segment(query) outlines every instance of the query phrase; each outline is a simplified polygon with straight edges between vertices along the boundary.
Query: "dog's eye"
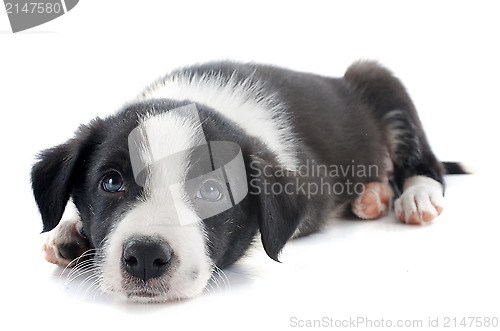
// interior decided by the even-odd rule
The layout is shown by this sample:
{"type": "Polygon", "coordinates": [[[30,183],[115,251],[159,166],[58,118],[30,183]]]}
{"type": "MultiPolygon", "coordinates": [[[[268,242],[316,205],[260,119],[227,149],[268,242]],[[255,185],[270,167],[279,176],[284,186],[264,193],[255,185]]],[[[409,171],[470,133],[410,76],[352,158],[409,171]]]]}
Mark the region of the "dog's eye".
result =
{"type": "Polygon", "coordinates": [[[222,198],[223,194],[222,193],[222,189],[219,183],[213,180],[207,180],[207,181],[203,183],[203,184],[198,191],[196,195],[197,198],[205,200],[212,202],[218,201],[222,198]]]}
{"type": "Polygon", "coordinates": [[[121,176],[118,172],[113,171],[108,173],[103,177],[102,184],[102,186],[105,191],[111,193],[124,191],[124,185],[123,180],[121,176]]]}

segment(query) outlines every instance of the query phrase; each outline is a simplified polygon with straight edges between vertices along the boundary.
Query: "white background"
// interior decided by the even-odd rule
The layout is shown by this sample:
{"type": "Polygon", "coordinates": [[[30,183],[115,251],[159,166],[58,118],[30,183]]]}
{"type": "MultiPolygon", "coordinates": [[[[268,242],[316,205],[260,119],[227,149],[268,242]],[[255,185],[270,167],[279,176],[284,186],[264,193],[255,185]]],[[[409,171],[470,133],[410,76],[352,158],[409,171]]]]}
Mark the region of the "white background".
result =
{"type": "Polygon", "coordinates": [[[366,317],[374,319],[422,319],[427,327],[428,318],[465,317],[469,316],[500,317],[498,253],[499,216],[496,207],[499,93],[500,70],[499,59],[500,6],[497,1],[253,1],[249,2],[185,1],[180,5],[170,1],[112,1],[84,0],[63,17],[27,31],[12,35],[6,13],[0,13],[0,24],[1,198],[2,241],[1,296],[8,305],[2,312],[4,323],[14,322],[42,330],[57,327],[71,329],[142,327],[164,329],[195,326],[209,328],[218,325],[223,329],[288,329],[291,317],[302,319],[366,317]],[[434,225],[423,227],[408,227],[398,224],[391,215],[377,222],[340,222],[323,233],[291,243],[285,250],[280,265],[266,258],[260,249],[227,271],[229,283],[194,300],[161,305],[135,305],[117,302],[75,282],[66,285],[66,276],[59,277],[61,270],[44,262],[39,248],[41,221],[30,191],[29,172],[37,151],[68,140],[79,125],[95,117],[113,113],[151,81],[179,66],[219,59],[228,59],[276,64],[293,69],[340,77],[351,62],[360,59],[375,59],[390,68],[406,85],[418,109],[432,147],[441,160],[462,161],[474,166],[478,175],[449,178],[448,203],[446,211],[434,225]]]}

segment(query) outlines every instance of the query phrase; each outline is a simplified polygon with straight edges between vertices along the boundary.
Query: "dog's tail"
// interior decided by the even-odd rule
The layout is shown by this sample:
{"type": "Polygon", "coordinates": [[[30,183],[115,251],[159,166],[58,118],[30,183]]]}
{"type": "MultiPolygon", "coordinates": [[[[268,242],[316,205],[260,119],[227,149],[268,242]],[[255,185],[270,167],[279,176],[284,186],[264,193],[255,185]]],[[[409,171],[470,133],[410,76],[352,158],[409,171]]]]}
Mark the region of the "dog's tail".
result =
{"type": "Polygon", "coordinates": [[[445,174],[456,175],[470,174],[472,173],[464,164],[457,162],[442,162],[442,164],[445,170],[445,174]]]}

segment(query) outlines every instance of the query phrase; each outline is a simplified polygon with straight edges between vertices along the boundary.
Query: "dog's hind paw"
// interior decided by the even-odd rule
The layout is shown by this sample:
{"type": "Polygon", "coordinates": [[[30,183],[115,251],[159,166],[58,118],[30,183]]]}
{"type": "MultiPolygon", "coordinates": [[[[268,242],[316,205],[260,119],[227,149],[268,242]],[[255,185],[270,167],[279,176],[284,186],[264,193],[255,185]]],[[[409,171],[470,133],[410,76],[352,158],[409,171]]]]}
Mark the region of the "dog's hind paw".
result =
{"type": "Polygon", "coordinates": [[[355,215],[362,219],[369,220],[373,220],[379,218],[390,210],[392,192],[387,183],[372,182],[365,185],[365,191],[357,197],[352,204],[352,210],[355,215]]]}
{"type": "Polygon", "coordinates": [[[395,203],[395,211],[398,218],[401,221],[408,224],[423,224],[431,221],[441,214],[443,207],[443,188],[440,183],[426,176],[415,176],[407,179],[405,182],[403,193],[395,203]]]}
{"type": "Polygon", "coordinates": [[[81,220],[74,221],[68,220],[59,223],[55,228],[48,233],[44,244],[43,245],[42,249],[45,253],[45,258],[48,262],[59,265],[64,267],[69,266],[73,266],[85,252],[89,249],[89,245],[86,239],[80,234],[81,228],[81,220]]]}

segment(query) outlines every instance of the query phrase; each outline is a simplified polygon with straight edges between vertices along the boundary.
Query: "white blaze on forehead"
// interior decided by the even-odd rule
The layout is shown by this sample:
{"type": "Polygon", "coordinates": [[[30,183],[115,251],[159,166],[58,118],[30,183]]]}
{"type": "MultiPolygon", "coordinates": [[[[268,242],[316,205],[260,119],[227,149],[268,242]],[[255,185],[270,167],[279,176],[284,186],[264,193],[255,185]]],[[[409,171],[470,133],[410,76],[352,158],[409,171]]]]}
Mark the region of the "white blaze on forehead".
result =
{"type": "Polygon", "coordinates": [[[159,237],[169,244],[173,252],[172,269],[163,276],[168,286],[160,300],[166,300],[191,297],[201,293],[211,275],[211,262],[207,252],[205,234],[201,221],[186,199],[183,185],[174,186],[180,192],[171,192],[172,184],[182,182],[187,174],[189,150],[205,140],[199,120],[190,116],[186,116],[174,111],[144,117],[138,128],[140,135],[134,138],[140,155],[134,157],[142,160],[143,164],[147,165],[147,177],[144,184],[145,193],[117,223],[107,239],[104,250],[102,269],[102,277],[104,288],[117,293],[123,292],[124,274],[121,265],[121,257],[125,243],[134,237],[141,236],[159,237]],[[187,220],[188,225],[181,226],[180,219],[187,220]],[[179,156],[169,160],[171,154],[179,156]],[[166,158],[168,162],[160,162],[166,158]]]}
{"type": "Polygon", "coordinates": [[[159,114],[150,114],[145,116],[137,127],[130,134],[128,139],[130,156],[134,175],[138,184],[147,188],[152,184],[156,187],[161,186],[165,188],[172,184],[180,182],[183,173],[188,166],[180,167],[182,163],[186,163],[189,151],[193,147],[201,145],[206,143],[197,111],[194,105],[189,105],[159,114]],[[148,185],[145,185],[146,175],[150,176],[148,185]],[[147,169],[150,173],[144,173],[147,169]]]}

